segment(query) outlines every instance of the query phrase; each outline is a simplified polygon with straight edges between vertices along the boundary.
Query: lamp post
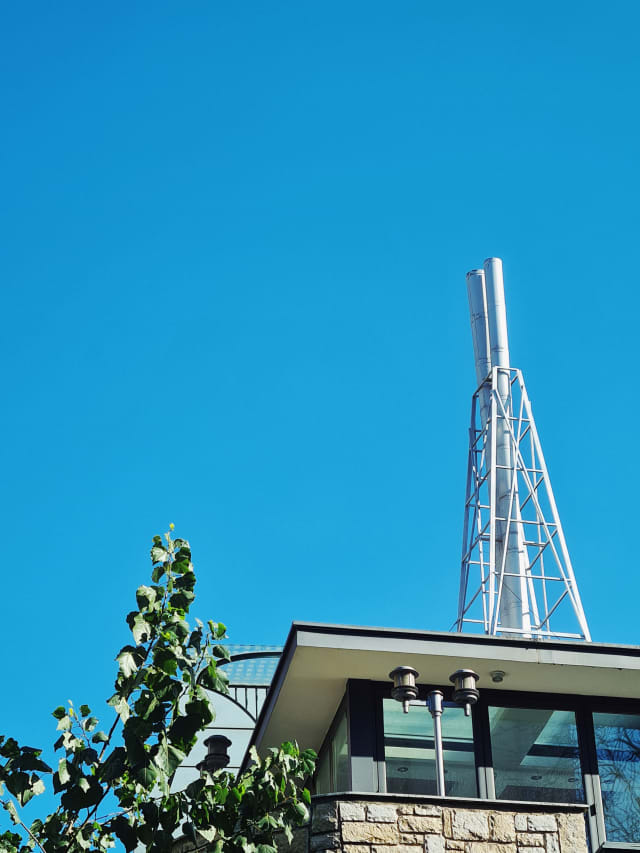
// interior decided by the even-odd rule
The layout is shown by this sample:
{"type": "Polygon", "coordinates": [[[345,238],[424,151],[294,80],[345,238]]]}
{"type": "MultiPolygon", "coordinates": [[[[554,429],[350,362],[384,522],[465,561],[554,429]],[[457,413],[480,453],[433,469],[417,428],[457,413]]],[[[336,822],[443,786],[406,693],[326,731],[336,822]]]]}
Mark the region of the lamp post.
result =
{"type": "MultiPolygon", "coordinates": [[[[436,788],[438,796],[445,796],[444,760],[442,734],[443,692],[437,688],[428,693],[426,705],[433,719],[436,774],[436,788]]],[[[408,713],[411,701],[416,699],[418,695],[416,680],[419,674],[414,668],[406,666],[398,666],[389,675],[394,685],[391,691],[392,697],[401,703],[404,713],[408,713]]],[[[472,669],[459,669],[450,676],[450,680],[454,685],[453,698],[456,703],[464,706],[466,716],[470,715],[472,705],[478,701],[479,692],[476,686],[479,676],[472,669]]]]}
{"type": "Polygon", "coordinates": [[[443,709],[443,694],[441,690],[435,689],[428,694],[427,707],[433,719],[434,731],[434,739],[436,770],[436,787],[438,796],[445,796],[444,760],[443,755],[442,733],[441,720],[443,709]]]}

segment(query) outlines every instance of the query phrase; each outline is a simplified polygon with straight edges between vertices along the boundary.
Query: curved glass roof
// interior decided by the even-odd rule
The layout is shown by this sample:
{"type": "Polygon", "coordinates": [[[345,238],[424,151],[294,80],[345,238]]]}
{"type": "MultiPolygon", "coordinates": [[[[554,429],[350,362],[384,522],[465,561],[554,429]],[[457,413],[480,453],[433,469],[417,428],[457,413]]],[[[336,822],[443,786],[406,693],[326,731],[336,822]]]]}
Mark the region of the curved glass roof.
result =
{"type": "Polygon", "coordinates": [[[260,656],[231,662],[224,665],[224,670],[228,676],[230,685],[268,686],[271,682],[283,647],[279,645],[259,645],[225,644],[232,656],[258,653],[260,656]],[[261,656],[266,652],[273,652],[273,656],[261,656]]]}

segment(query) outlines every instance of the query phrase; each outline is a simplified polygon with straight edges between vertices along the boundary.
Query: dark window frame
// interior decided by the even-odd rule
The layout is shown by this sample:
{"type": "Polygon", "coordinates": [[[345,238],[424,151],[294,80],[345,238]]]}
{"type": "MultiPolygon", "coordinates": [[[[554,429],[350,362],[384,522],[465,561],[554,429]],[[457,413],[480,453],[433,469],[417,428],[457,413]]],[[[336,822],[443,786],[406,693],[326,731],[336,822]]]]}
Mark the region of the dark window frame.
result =
{"type": "MultiPolygon", "coordinates": [[[[472,709],[472,719],[478,799],[496,800],[489,720],[489,706],[570,711],[575,713],[580,761],[587,811],[587,821],[592,851],[611,851],[617,853],[640,853],[640,841],[629,843],[607,841],[593,722],[593,713],[629,713],[640,714],[640,700],[633,699],[520,691],[499,690],[481,687],[479,701],[472,709]]],[[[352,730],[359,728],[361,732],[363,700],[367,696],[374,713],[367,711],[368,728],[373,727],[370,737],[370,758],[374,782],[374,793],[386,793],[386,770],[384,754],[384,742],[382,698],[391,698],[391,683],[352,679],[347,684],[345,696],[333,722],[333,727],[344,702],[347,701],[349,757],[353,777],[351,749],[352,730]],[[355,691],[359,691],[358,702],[352,702],[355,691]]],[[[417,684],[419,700],[424,701],[431,689],[441,689],[446,702],[453,702],[452,685],[417,684]]]]}

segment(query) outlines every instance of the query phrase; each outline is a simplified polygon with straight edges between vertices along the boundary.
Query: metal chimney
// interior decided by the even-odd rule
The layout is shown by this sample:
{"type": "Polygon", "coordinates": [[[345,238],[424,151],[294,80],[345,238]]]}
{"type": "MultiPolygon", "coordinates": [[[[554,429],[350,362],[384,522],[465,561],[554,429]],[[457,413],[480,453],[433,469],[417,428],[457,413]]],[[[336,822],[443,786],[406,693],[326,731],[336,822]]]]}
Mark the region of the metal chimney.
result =
{"type": "Polygon", "coordinates": [[[472,413],[457,630],[467,626],[482,627],[485,633],[538,638],[561,637],[591,639],[579,595],[530,404],[521,371],[510,366],[502,261],[498,258],[486,259],[483,270],[476,269],[466,274],[477,382],[479,386],[472,399],[472,413]],[[559,631],[551,628],[551,617],[577,621],[577,631],[559,631]],[[480,570],[480,587],[474,587],[471,577],[480,570]]]}

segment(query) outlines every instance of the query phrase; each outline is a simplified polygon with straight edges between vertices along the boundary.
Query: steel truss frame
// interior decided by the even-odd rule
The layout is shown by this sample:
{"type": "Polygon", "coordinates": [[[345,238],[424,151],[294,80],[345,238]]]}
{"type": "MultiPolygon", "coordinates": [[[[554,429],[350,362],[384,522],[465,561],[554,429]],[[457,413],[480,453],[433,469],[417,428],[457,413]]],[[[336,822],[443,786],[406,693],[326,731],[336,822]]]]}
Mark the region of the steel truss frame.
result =
{"type": "Polygon", "coordinates": [[[515,368],[494,367],[472,398],[469,457],[465,506],[458,616],[454,627],[461,632],[467,626],[491,635],[512,635],[542,639],[561,638],[591,640],[590,634],[566,544],[522,372],[515,368]],[[501,625],[500,608],[505,585],[513,590],[515,583],[507,578],[518,578],[526,600],[521,600],[522,613],[527,615],[522,628],[501,625]],[[498,468],[496,464],[496,435],[509,435],[511,466],[507,473],[510,488],[508,503],[497,500],[496,487],[498,468]],[[518,574],[507,570],[507,550],[503,545],[515,529],[519,538],[520,566],[518,574]],[[552,629],[551,618],[554,624],[573,625],[574,631],[552,629]],[[506,517],[497,515],[499,505],[509,505],[506,517]],[[509,396],[504,398],[505,374],[508,378],[509,396]],[[479,586],[473,586],[473,574],[480,577],[479,586]]]}

